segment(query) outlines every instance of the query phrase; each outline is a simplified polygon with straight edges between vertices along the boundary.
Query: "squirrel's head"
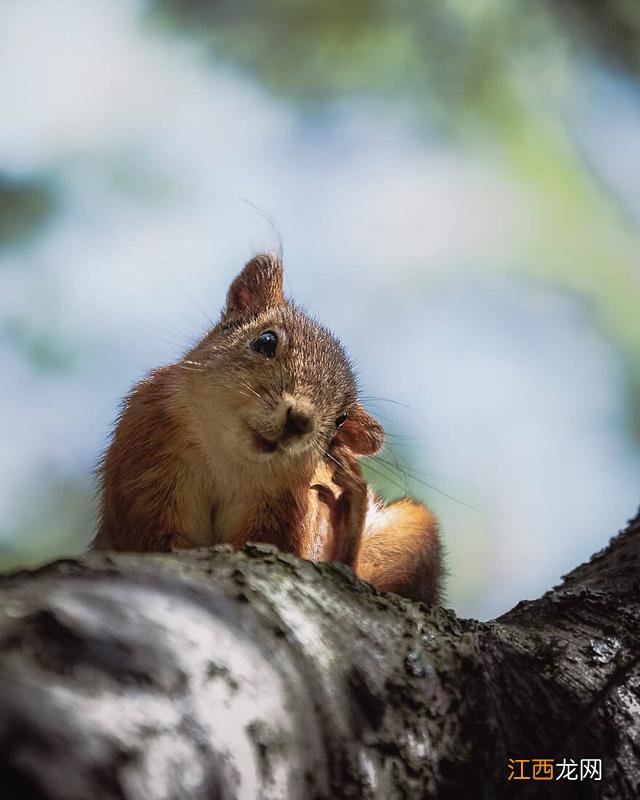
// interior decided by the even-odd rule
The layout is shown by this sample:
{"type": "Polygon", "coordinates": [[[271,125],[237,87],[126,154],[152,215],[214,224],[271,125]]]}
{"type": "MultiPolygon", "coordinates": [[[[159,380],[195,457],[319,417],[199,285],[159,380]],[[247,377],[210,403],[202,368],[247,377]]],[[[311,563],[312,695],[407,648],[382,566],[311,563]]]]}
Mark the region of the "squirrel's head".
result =
{"type": "Polygon", "coordinates": [[[381,448],[384,438],[382,427],[360,406],[352,366],[342,346],[332,333],[283,296],[283,265],[275,255],[255,256],[231,284],[220,320],[183,361],[197,399],[196,405],[200,429],[219,452],[221,444],[228,458],[267,462],[271,470],[311,467],[320,461],[333,442],[348,446],[355,455],[371,455],[381,448]]]}

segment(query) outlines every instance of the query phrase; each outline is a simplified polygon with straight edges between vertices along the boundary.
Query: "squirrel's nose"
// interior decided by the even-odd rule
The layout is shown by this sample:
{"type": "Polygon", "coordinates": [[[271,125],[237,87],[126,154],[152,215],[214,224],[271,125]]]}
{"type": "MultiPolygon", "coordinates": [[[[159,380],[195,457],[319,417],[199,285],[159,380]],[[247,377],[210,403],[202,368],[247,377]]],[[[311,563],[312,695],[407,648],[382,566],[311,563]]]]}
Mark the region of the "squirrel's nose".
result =
{"type": "Polygon", "coordinates": [[[311,431],[313,424],[313,418],[309,411],[302,408],[294,407],[289,407],[286,414],[284,430],[285,435],[292,437],[301,436],[311,431]]]}

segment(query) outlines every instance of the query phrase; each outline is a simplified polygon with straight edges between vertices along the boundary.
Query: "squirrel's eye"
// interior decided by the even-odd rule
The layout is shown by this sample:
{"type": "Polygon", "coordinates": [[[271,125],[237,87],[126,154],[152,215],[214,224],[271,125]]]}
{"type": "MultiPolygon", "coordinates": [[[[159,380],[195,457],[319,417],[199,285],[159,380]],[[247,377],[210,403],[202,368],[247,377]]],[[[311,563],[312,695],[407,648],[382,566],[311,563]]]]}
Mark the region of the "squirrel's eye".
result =
{"type": "Polygon", "coordinates": [[[340,427],[346,421],[348,416],[347,412],[344,412],[338,416],[335,421],[335,423],[336,427],[340,427]]]}
{"type": "Polygon", "coordinates": [[[251,348],[255,351],[268,358],[274,357],[277,348],[278,338],[274,331],[268,330],[259,335],[256,339],[251,342],[251,348]]]}

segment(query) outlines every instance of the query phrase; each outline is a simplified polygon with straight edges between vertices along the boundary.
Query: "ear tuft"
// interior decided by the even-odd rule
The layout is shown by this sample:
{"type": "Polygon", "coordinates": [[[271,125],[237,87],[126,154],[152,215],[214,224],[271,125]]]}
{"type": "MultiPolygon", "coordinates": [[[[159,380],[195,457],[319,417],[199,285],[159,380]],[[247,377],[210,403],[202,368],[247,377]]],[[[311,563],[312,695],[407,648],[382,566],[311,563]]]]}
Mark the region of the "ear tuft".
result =
{"type": "Polygon", "coordinates": [[[228,291],[226,304],[223,314],[225,320],[235,317],[249,317],[260,313],[270,308],[278,307],[284,303],[283,286],[283,269],[281,261],[275,254],[268,253],[257,255],[248,262],[240,274],[235,278],[228,291]]]}
{"type": "Polygon", "coordinates": [[[384,445],[384,432],[382,427],[373,417],[368,414],[360,404],[356,403],[349,410],[347,419],[337,432],[334,440],[340,444],[346,445],[356,455],[372,455],[378,452],[384,445]]]}

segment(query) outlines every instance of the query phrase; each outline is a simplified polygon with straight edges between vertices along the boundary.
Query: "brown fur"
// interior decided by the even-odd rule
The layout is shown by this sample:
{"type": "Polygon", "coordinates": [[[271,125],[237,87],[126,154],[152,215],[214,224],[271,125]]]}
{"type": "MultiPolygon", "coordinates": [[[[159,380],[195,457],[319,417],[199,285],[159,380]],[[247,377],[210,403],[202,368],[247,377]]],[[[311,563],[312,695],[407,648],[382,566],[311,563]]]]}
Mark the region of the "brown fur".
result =
{"type": "Polygon", "coordinates": [[[375,513],[380,516],[375,525],[370,523],[364,528],[362,545],[358,555],[357,574],[383,591],[392,591],[428,605],[435,604],[441,600],[443,567],[437,520],[427,507],[410,498],[404,498],[386,506],[381,506],[375,513]]]}
{"type": "Polygon", "coordinates": [[[227,542],[238,549],[249,541],[268,542],[307,559],[342,561],[380,589],[428,602],[437,602],[441,577],[441,558],[436,521],[426,507],[409,498],[384,507],[374,498],[363,477],[357,457],[376,453],[385,441],[382,429],[358,402],[354,375],[349,361],[336,337],[282,296],[282,266],[276,257],[262,254],[249,262],[230,287],[219,323],[179,362],[153,371],[127,396],[99,472],[101,485],[100,522],[93,546],[100,549],[159,551],[227,542]],[[265,332],[277,342],[267,355],[255,347],[265,332]]]}
{"type": "Polygon", "coordinates": [[[157,370],[136,386],[124,403],[111,444],[100,466],[101,490],[100,525],[93,546],[137,551],[154,550],[169,550],[183,527],[180,486],[189,482],[188,470],[189,458],[182,455],[193,450],[195,446],[185,434],[176,409],[172,409],[172,393],[175,388],[175,376],[170,366],[157,370]]]}

